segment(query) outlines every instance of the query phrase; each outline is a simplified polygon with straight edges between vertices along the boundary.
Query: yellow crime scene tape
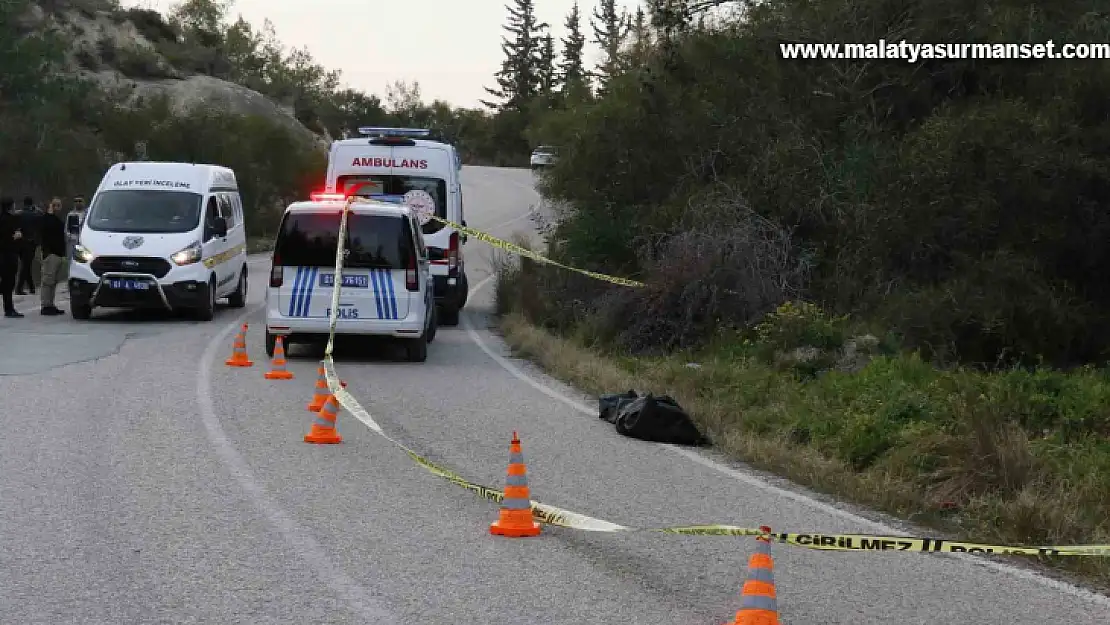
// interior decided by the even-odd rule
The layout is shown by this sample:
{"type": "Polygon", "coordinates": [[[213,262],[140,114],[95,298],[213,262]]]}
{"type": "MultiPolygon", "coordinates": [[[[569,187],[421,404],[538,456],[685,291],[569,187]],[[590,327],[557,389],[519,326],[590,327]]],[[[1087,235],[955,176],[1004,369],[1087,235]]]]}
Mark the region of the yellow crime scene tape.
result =
{"type": "MultiPolygon", "coordinates": [[[[959,553],[1046,556],[1110,556],[1110,545],[1087,545],[1020,547],[913,537],[852,534],[774,533],[762,529],[719,524],[642,528],[626,526],[531,500],[532,515],[537,522],[575,530],[609,533],[630,532],[648,532],[695,536],[763,536],[780,543],[821,551],[902,551],[928,553],[959,553]]],[[[369,413],[341,384],[334,367],[333,352],[342,280],[336,279],[332,290],[328,340],[325,351],[324,364],[327,385],[341,407],[377,434],[404,452],[418,465],[431,473],[492,502],[499,503],[504,499],[503,491],[470,481],[449,470],[434,463],[388,435],[369,413]]],[[[334,275],[342,276],[345,245],[345,238],[339,235],[334,275]]],[[[340,232],[345,232],[350,207],[355,198],[346,201],[341,217],[340,232]]],[[[500,240],[467,228],[468,233],[482,240],[500,240]]],[[[517,247],[507,243],[505,249],[513,250],[517,247]]]]}
{"type": "Polygon", "coordinates": [[[444,224],[449,227],[480,240],[494,247],[527,257],[538,262],[554,266],[614,284],[632,287],[644,287],[644,283],[628,279],[590,271],[566,265],[545,257],[535,252],[488,234],[436,216],[431,214],[430,218],[444,224]]]}

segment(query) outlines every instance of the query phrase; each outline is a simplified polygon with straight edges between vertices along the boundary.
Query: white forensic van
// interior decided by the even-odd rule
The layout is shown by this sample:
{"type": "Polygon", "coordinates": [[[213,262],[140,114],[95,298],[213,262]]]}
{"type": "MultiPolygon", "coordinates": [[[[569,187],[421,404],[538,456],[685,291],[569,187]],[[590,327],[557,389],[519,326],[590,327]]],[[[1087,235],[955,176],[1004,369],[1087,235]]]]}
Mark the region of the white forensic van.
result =
{"type": "Polygon", "coordinates": [[[448,143],[427,139],[431,130],[403,128],[363,127],[358,130],[363,137],[334,141],[330,150],[324,196],[339,199],[352,195],[408,205],[418,217],[424,240],[429,252],[434,284],[435,301],[439,309],[439,322],[451,326],[458,324],[459,312],[467,301],[468,283],[461,246],[466,243],[466,236],[436,220],[430,219],[431,214],[466,227],[460,178],[461,162],[456,148],[448,143]]]}
{"type": "Polygon", "coordinates": [[[227,298],[231,307],[245,307],[248,283],[245,227],[242,205],[234,172],[226,167],[204,164],[158,162],[135,162],[114,164],[104,176],[90,203],[71,259],[68,283],[72,315],[77,319],[89,319],[94,307],[190,309],[202,320],[212,320],[217,299],[227,298]]]}

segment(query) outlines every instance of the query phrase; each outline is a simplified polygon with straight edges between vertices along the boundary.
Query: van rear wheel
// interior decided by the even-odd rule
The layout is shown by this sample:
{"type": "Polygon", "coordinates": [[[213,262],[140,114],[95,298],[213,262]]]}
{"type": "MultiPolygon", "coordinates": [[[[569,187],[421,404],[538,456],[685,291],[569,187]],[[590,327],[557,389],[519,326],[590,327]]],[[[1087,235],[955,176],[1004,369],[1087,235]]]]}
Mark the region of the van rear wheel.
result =
{"type": "Polygon", "coordinates": [[[449,326],[457,326],[459,323],[459,309],[449,305],[444,305],[442,309],[442,316],[438,319],[442,325],[449,326]]]}
{"type": "Polygon", "coordinates": [[[428,351],[428,343],[427,338],[423,336],[417,339],[407,339],[406,352],[407,360],[411,362],[426,362],[428,351]]]}
{"type": "Polygon", "coordinates": [[[248,271],[246,266],[244,265],[241,271],[238,285],[236,291],[231,294],[228,298],[229,306],[236,308],[242,308],[246,306],[247,298],[247,293],[248,271]]]}

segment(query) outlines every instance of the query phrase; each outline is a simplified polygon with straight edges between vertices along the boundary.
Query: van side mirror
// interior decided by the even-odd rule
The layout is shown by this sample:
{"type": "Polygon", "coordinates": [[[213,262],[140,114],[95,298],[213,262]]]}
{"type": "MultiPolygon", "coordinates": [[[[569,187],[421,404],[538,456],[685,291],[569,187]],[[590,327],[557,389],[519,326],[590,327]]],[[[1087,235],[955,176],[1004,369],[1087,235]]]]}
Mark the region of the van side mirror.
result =
{"type": "Polygon", "coordinates": [[[216,217],[214,224],[214,232],[216,237],[221,238],[226,237],[228,230],[228,226],[226,218],[220,217],[216,217]]]}
{"type": "MultiPolygon", "coordinates": [[[[461,244],[466,244],[468,239],[468,235],[464,233],[460,233],[460,240],[461,244]]],[[[460,224],[464,227],[468,227],[466,222],[464,219],[460,224]]]]}

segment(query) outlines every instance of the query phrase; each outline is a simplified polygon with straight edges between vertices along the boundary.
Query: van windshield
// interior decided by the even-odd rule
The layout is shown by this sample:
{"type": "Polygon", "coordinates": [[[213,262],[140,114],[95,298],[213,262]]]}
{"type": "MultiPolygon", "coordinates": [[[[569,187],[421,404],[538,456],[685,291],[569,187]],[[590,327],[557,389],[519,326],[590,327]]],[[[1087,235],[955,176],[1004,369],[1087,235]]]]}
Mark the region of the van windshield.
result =
{"type": "MultiPolygon", "coordinates": [[[[436,216],[447,219],[447,184],[442,178],[395,175],[351,175],[353,176],[339,176],[336,191],[345,194],[353,192],[360,196],[390,202],[401,203],[404,195],[413,190],[425,191],[434,199],[436,216]]],[[[421,230],[425,234],[435,233],[444,227],[442,222],[429,219],[427,223],[422,224],[421,230]]]]}
{"type": "MultiPolygon", "coordinates": [[[[351,268],[371,268],[406,269],[414,255],[412,234],[405,219],[386,216],[350,214],[348,218],[348,234],[346,247],[349,251],[343,266],[351,268]]],[[[274,253],[283,266],[334,267],[335,263],[340,217],[339,212],[288,213],[283,220],[274,253]]]]}
{"type": "Polygon", "coordinates": [[[89,210],[85,221],[90,229],[98,231],[128,233],[184,233],[196,229],[200,222],[203,196],[195,193],[159,190],[140,190],[131,189],[105,191],[97,194],[89,210]]]}

